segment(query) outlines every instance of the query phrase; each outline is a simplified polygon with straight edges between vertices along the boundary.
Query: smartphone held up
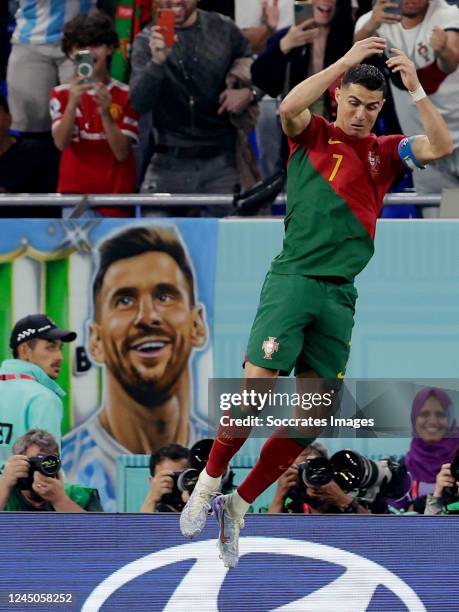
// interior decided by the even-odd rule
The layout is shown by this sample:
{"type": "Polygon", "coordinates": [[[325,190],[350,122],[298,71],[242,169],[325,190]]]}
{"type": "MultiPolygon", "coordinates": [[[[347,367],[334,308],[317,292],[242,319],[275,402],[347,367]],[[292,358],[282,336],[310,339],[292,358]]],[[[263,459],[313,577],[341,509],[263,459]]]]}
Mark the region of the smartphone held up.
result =
{"type": "Polygon", "coordinates": [[[74,58],[74,63],[77,77],[82,80],[83,83],[94,83],[94,57],[89,49],[85,49],[76,52],[74,58]]]}
{"type": "MultiPolygon", "coordinates": [[[[384,8],[384,12],[390,14],[395,15],[399,15],[401,18],[402,12],[402,6],[403,0],[390,0],[391,6],[385,6],[384,8]]],[[[372,7],[376,4],[377,0],[373,0],[372,3],[372,7]]]]}
{"type": "Polygon", "coordinates": [[[305,21],[313,18],[313,9],[312,0],[295,0],[294,5],[294,21],[295,25],[299,25],[305,21]]]}
{"type": "Polygon", "coordinates": [[[160,28],[160,32],[164,39],[165,43],[167,47],[173,47],[175,40],[175,15],[173,10],[167,9],[158,9],[156,17],[156,25],[160,28]]]}

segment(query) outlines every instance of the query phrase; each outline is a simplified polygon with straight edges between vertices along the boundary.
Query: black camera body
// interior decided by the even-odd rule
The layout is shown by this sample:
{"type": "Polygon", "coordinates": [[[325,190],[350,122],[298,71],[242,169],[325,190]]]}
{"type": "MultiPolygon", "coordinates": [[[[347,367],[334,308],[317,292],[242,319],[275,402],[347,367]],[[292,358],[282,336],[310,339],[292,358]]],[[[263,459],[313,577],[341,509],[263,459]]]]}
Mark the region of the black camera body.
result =
{"type": "Polygon", "coordinates": [[[56,477],[61,467],[61,461],[58,455],[48,454],[49,455],[39,454],[38,455],[28,458],[29,468],[29,473],[27,478],[18,479],[17,485],[20,490],[31,490],[34,477],[34,472],[37,471],[48,477],[56,477]]]}
{"type": "MultiPolygon", "coordinates": [[[[175,472],[172,474],[173,484],[173,488],[171,492],[162,496],[156,508],[159,511],[169,512],[171,507],[180,512],[185,505],[182,499],[182,493],[186,491],[190,494],[192,493],[202,470],[206,466],[213,443],[213,439],[202,439],[194,444],[189,451],[189,457],[190,467],[180,472],[175,472]]],[[[222,488],[232,486],[232,482],[233,472],[228,467],[222,478],[222,488]]]]}
{"type": "MultiPolygon", "coordinates": [[[[458,486],[459,485],[455,484],[451,487],[444,487],[442,494],[442,501],[443,505],[447,505],[455,502],[459,500],[459,493],[458,486]]],[[[455,481],[455,482],[459,481],[459,450],[453,459],[451,463],[450,469],[451,475],[455,481]]]]}
{"type": "Polygon", "coordinates": [[[187,468],[182,471],[173,472],[172,476],[173,482],[173,488],[171,493],[167,493],[162,496],[157,509],[160,511],[168,511],[167,506],[170,506],[177,510],[183,509],[184,505],[182,498],[182,493],[186,491],[191,494],[199,477],[200,472],[194,468],[187,468]]]}

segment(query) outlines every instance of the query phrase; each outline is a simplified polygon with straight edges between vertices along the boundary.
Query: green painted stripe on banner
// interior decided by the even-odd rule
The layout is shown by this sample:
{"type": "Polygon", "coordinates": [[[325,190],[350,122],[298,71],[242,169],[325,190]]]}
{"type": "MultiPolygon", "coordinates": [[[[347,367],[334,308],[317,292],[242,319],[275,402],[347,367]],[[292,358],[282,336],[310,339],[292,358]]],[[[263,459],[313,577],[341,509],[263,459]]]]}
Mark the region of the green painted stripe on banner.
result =
{"type": "MultiPolygon", "coordinates": [[[[59,260],[48,261],[44,263],[43,277],[44,285],[44,307],[45,313],[53,319],[58,326],[68,330],[70,323],[69,275],[69,269],[70,265],[69,258],[57,259],[59,260]]],[[[58,382],[67,394],[63,399],[64,411],[62,426],[62,433],[65,434],[71,429],[72,422],[71,387],[71,363],[72,355],[70,343],[63,343],[63,353],[64,359],[59,377],[58,382]]]]}
{"type": "Polygon", "coordinates": [[[0,361],[11,357],[11,351],[9,347],[9,339],[13,323],[13,293],[12,289],[13,283],[12,263],[2,263],[0,266],[0,328],[1,332],[0,345],[0,361]]]}

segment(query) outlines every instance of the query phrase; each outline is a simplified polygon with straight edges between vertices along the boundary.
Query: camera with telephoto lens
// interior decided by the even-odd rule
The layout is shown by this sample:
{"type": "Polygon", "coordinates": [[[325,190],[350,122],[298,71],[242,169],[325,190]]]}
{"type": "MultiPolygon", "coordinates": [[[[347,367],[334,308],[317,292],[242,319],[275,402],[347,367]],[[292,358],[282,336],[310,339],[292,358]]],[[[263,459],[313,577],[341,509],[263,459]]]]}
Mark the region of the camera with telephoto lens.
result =
{"type": "MultiPolygon", "coordinates": [[[[182,493],[186,491],[190,494],[192,493],[196,484],[200,474],[206,465],[208,460],[213,441],[212,439],[203,439],[194,444],[189,451],[189,459],[190,467],[172,474],[173,486],[171,493],[164,494],[156,507],[157,511],[169,512],[171,507],[180,512],[185,505],[182,499],[182,493]]],[[[228,482],[232,480],[233,473],[229,466],[222,477],[222,488],[228,486],[228,482]]]]}
{"type": "Polygon", "coordinates": [[[51,454],[46,455],[44,454],[38,454],[38,455],[28,458],[29,468],[29,472],[28,477],[19,479],[17,483],[18,488],[22,490],[31,490],[34,477],[34,472],[37,471],[48,477],[56,477],[61,467],[61,462],[59,456],[51,454]]]}
{"type": "Polygon", "coordinates": [[[342,490],[348,493],[355,490],[359,491],[358,498],[369,503],[373,502],[379,493],[388,498],[401,498],[406,492],[406,478],[407,472],[405,466],[393,458],[389,458],[379,461],[374,461],[351,450],[342,450],[334,454],[330,459],[318,458],[307,460],[300,466],[300,476],[305,486],[323,486],[334,480],[342,490]]]}

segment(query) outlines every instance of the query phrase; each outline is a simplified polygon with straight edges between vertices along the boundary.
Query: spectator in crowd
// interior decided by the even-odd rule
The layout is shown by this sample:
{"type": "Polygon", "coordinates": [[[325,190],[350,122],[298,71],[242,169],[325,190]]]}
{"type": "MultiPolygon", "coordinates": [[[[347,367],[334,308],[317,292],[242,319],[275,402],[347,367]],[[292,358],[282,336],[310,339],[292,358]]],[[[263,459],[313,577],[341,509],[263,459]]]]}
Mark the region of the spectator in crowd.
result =
{"type": "Polygon", "coordinates": [[[149,480],[150,484],[149,491],[140,509],[141,513],[150,513],[159,511],[174,512],[180,512],[189,497],[186,492],[181,494],[181,499],[174,499],[171,495],[173,491],[173,477],[174,473],[182,471],[189,467],[189,453],[188,449],[178,444],[170,444],[159,449],[151,455],[149,464],[150,474],[149,480]]]}
{"type": "Polygon", "coordinates": [[[102,511],[97,490],[71,484],[64,483],[64,477],[60,470],[58,442],[50,433],[42,429],[32,429],[16,440],[12,450],[13,454],[6,462],[4,471],[0,481],[0,511],[37,511],[76,512],[95,512],[102,511]],[[34,463],[34,470],[32,467],[34,459],[41,455],[45,456],[54,455],[53,468],[54,476],[45,475],[34,463]]]}
{"type": "Polygon", "coordinates": [[[18,131],[32,133],[49,133],[51,125],[48,109],[49,92],[55,86],[69,81],[73,72],[72,64],[62,50],[60,44],[65,23],[78,15],[87,14],[98,5],[102,7],[112,0],[61,0],[57,2],[50,0],[20,0],[16,18],[16,25],[12,38],[12,50],[9,58],[7,75],[9,98],[14,120],[13,128],[18,131]]]}
{"type": "MultiPolygon", "coordinates": [[[[417,193],[439,193],[444,188],[459,188],[459,106],[457,102],[459,94],[459,71],[457,67],[459,60],[459,12],[456,7],[448,6],[441,0],[413,0],[402,2],[402,16],[388,12],[394,6],[387,0],[377,0],[372,10],[358,20],[355,29],[355,40],[360,40],[375,35],[385,38],[388,50],[395,48],[402,49],[415,64],[420,82],[436,107],[441,111],[453,139],[455,149],[452,154],[430,163],[427,169],[412,174],[417,193]]],[[[391,76],[390,82],[396,110],[402,130],[406,133],[421,133],[422,128],[416,106],[396,74],[391,76]]],[[[423,216],[438,216],[438,208],[423,208],[423,216]]]]}
{"type": "Polygon", "coordinates": [[[98,488],[105,510],[115,511],[116,456],[123,454],[147,454],[173,442],[187,447],[208,434],[191,413],[192,401],[190,359],[194,350],[205,346],[207,338],[207,329],[202,306],[197,302],[192,264],[175,230],[153,227],[137,227],[125,230],[106,240],[100,247],[100,259],[93,285],[93,319],[90,327],[89,350],[96,363],[105,364],[104,400],[101,410],[65,437],[63,443],[63,464],[66,474],[74,481],[98,488]]]}
{"type": "MultiPolygon", "coordinates": [[[[96,10],[88,15],[79,15],[65,25],[61,48],[72,61],[79,50],[90,49],[94,63],[94,76],[89,82],[75,74],[69,83],[52,89],[50,104],[53,138],[58,149],[62,151],[58,189],[59,193],[132,193],[135,187],[136,172],[132,146],[137,140],[137,115],[130,106],[128,86],[110,78],[109,69],[110,59],[119,42],[110,17],[96,10]]],[[[131,208],[101,207],[98,212],[107,216],[129,216],[131,208]]]]}
{"type": "MultiPolygon", "coordinates": [[[[57,182],[57,167],[52,157],[42,156],[42,150],[40,144],[33,139],[26,138],[11,134],[10,129],[12,120],[7,99],[0,93],[0,192],[9,193],[47,193],[55,191],[57,182]]],[[[27,206],[19,208],[0,207],[0,216],[20,217],[39,216],[45,212],[40,209],[27,206]]],[[[50,216],[49,209],[46,209],[46,216],[50,216]]]]}
{"type": "Polygon", "coordinates": [[[424,514],[431,516],[445,514],[459,514],[459,508],[458,483],[454,478],[451,472],[451,464],[447,463],[442,465],[436,477],[436,481],[435,488],[432,494],[428,494],[427,496],[424,514]],[[445,497],[445,489],[455,492],[450,496],[445,497]]]}
{"type": "MultiPolygon", "coordinates": [[[[140,113],[153,113],[156,148],[141,189],[146,192],[213,193],[232,193],[240,181],[237,169],[244,170],[248,158],[242,158],[243,137],[240,132],[251,128],[250,119],[241,129],[241,124],[254,98],[250,77],[251,52],[248,42],[231,20],[217,13],[197,10],[197,0],[159,0],[159,6],[173,9],[175,13],[176,36],[174,45],[167,47],[159,26],[145,28],[134,40],[132,60],[131,95],[133,106],[140,113]],[[240,146],[238,151],[239,167],[236,158],[236,142],[238,135],[240,146]]],[[[258,176],[245,179],[245,187],[258,180],[258,176]]],[[[223,212],[215,207],[208,212],[216,214],[223,212]]]]}
{"type": "MultiPolygon", "coordinates": [[[[61,0],[57,2],[53,0],[20,0],[15,15],[16,25],[12,37],[12,47],[7,66],[7,89],[13,122],[12,126],[14,130],[24,133],[27,138],[36,140],[37,159],[46,160],[45,164],[52,165],[52,176],[57,177],[59,163],[59,152],[54,145],[50,132],[51,124],[48,108],[49,91],[60,83],[68,82],[72,73],[72,66],[60,48],[60,44],[64,23],[81,13],[87,13],[96,6],[96,0],[61,0]]],[[[50,191],[55,192],[56,182],[50,191]]],[[[7,0],[3,0],[1,4],[7,4],[7,0]]]]}
{"type": "Polygon", "coordinates": [[[451,461],[459,444],[459,430],[456,423],[452,401],[448,394],[437,388],[425,388],[418,392],[413,400],[411,417],[413,436],[408,453],[404,456],[404,463],[412,478],[411,491],[411,500],[431,494],[435,490],[436,477],[442,465],[451,461]]]}
{"type": "Polygon", "coordinates": [[[62,351],[62,343],[76,340],[76,333],[58,328],[50,318],[43,314],[25,316],[16,323],[11,333],[10,344],[14,358],[3,361],[0,370],[0,471],[10,452],[12,446],[17,438],[33,427],[45,428],[55,436],[56,440],[60,441],[63,409],[61,398],[66,394],[56,382],[60,371],[63,358],[62,351]]]}
{"type": "Polygon", "coordinates": [[[264,47],[267,40],[278,28],[279,19],[285,19],[287,14],[290,19],[290,24],[293,17],[293,0],[199,0],[199,5],[200,9],[214,11],[222,14],[233,19],[238,27],[249,41],[253,52],[258,54],[264,47]]]}
{"type": "MultiPolygon", "coordinates": [[[[342,57],[352,45],[353,24],[350,0],[341,0],[338,4],[335,0],[313,1],[313,18],[280,30],[270,38],[264,52],[259,55],[252,66],[252,78],[254,84],[274,98],[284,95],[303,80],[327,67],[342,57]]],[[[288,153],[286,139],[282,137],[279,119],[271,113],[271,122],[264,128],[260,123],[257,134],[260,142],[262,171],[266,178],[285,164],[288,153]]],[[[335,115],[334,83],[314,105],[310,110],[331,120],[335,115]]]]}
{"type": "MultiPolygon", "coordinates": [[[[352,45],[353,26],[350,1],[345,0],[338,3],[334,0],[313,0],[313,17],[296,25],[279,30],[268,42],[266,51],[259,56],[252,66],[252,77],[255,84],[273,97],[285,94],[303,80],[327,67],[345,54],[352,45]]],[[[330,119],[334,116],[333,108],[334,96],[331,87],[315,105],[314,112],[330,119]]]]}
{"type": "Polygon", "coordinates": [[[350,495],[344,492],[335,481],[321,486],[306,485],[300,477],[299,472],[299,467],[303,462],[317,457],[328,458],[328,451],[320,442],[313,442],[301,452],[291,467],[279,478],[275,495],[267,512],[272,513],[300,513],[311,514],[350,513],[367,514],[368,510],[361,505],[350,495]]]}
{"type": "Polygon", "coordinates": [[[271,36],[277,31],[281,17],[281,9],[283,21],[286,15],[290,26],[293,18],[293,0],[235,0],[235,18],[236,24],[241,30],[249,42],[254,53],[260,53],[265,47],[267,40],[271,36]]]}

